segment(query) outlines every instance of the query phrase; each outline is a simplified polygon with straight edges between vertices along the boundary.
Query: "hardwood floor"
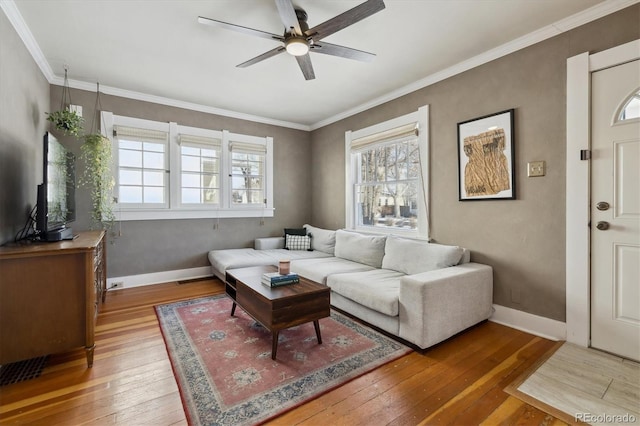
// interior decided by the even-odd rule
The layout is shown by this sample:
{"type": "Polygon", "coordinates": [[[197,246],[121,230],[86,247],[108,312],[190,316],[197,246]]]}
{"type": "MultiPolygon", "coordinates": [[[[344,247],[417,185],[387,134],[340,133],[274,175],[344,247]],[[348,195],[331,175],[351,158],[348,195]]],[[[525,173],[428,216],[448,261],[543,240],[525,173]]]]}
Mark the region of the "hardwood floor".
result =
{"type": "MultiPolygon", "coordinates": [[[[495,425],[561,425],[565,423],[505,393],[504,388],[532,366],[554,346],[554,342],[490,322],[485,322],[422,353],[413,352],[356,379],[271,421],[271,425],[412,425],[416,424],[495,425]]],[[[94,367],[87,369],[84,349],[51,356],[41,376],[28,381],[0,387],[0,424],[69,425],[93,424],[154,425],[183,425],[187,422],[153,305],[223,292],[223,285],[218,279],[184,284],[170,283],[109,292],[98,318],[94,367]]]]}

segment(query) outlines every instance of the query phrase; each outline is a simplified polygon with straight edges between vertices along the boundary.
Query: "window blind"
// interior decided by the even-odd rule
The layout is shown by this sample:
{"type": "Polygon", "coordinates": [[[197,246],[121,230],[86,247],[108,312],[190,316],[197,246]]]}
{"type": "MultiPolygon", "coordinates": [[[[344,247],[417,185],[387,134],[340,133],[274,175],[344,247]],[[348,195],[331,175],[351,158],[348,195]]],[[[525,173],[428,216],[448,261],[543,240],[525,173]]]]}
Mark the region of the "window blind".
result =
{"type": "Polygon", "coordinates": [[[221,145],[221,139],[207,137],[190,135],[186,134],[178,134],[178,141],[180,145],[185,145],[202,148],[209,149],[220,149],[221,145]]]}
{"type": "Polygon", "coordinates": [[[233,152],[249,154],[265,154],[267,150],[266,145],[246,143],[240,142],[229,142],[229,150],[233,152]]]}
{"type": "Polygon", "coordinates": [[[121,138],[130,138],[134,140],[150,141],[161,142],[166,142],[169,135],[165,132],[154,130],[145,129],[129,127],[125,126],[114,126],[114,136],[121,138]]]}
{"type": "Polygon", "coordinates": [[[374,147],[374,146],[390,142],[396,140],[412,136],[418,136],[418,130],[417,123],[412,123],[401,126],[355,139],[351,140],[351,151],[360,151],[374,147]]]}

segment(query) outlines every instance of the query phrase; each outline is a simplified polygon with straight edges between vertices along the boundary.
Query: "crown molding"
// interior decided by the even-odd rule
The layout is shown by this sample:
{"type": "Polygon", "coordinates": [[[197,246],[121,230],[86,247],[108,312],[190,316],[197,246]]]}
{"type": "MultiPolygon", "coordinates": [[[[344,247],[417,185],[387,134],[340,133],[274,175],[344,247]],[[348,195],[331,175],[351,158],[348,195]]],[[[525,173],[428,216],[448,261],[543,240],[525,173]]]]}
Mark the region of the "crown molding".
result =
{"type": "MultiPolygon", "coordinates": [[[[285,121],[218,108],[119,88],[101,85],[101,92],[106,94],[218,115],[282,127],[306,131],[311,131],[326,126],[446,79],[565,32],[640,2],[640,0],[605,0],[597,5],[516,39],[410,84],[355,107],[310,125],[285,121]]],[[[17,32],[45,77],[50,84],[63,85],[64,78],[56,76],[19,11],[14,0],[0,0],[0,6],[17,32]]],[[[69,80],[70,87],[91,91],[95,90],[95,83],[77,80],[69,80]]]]}
{"type": "Polygon", "coordinates": [[[563,32],[573,29],[623,9],[638,3],[640,0],[607,0],[581,12],[568,17],[554,24],[557,27],[563,32]]]}
{"type": "MultiPolygon", "coordinates": [[[[190,110],[233,118],[282,127],[306,131],[311,131],[310,126],[298,123],[285,121],[218,108],[210,106],[143,93],[100,84],[100,93],[153,103],[190,110]]],[[[68,79],[69,87],[82,90],[91,91],[96,91],[96,83],[87,82],[82,80],[68,79]]],[[[64,83],[64,78],[55,75],[49,82],[52,84],[62,86],[64,83]]]]}
{"type": "Polygon", "coordinates": [[[628,7],[639,2],[640,0],[605,0],[605,1],[583,11],[568,17],[497,47],[405,86],[370,101],[311,125],[311,130],[315,130],[398,98],[461,73],[535,44],[553,37],[580,26],[628,7]]]}

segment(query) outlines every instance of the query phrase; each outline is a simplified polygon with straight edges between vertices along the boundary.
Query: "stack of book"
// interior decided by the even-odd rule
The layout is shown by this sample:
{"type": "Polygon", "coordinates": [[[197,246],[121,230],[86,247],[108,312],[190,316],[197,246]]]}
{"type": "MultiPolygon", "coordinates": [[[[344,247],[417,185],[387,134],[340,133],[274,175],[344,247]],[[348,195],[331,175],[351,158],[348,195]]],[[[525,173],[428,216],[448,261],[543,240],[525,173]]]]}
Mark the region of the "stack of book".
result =
{"type": "Polygon", "coordinates": [[[294,284],[299,282],[299,278],[298,274],[294,273],[290,273],[286,275],[282,275],[277,272],[271,273],[264,273],[262,277],[262,283],[271,287],[276,287],[285,285],[294,284]]]}

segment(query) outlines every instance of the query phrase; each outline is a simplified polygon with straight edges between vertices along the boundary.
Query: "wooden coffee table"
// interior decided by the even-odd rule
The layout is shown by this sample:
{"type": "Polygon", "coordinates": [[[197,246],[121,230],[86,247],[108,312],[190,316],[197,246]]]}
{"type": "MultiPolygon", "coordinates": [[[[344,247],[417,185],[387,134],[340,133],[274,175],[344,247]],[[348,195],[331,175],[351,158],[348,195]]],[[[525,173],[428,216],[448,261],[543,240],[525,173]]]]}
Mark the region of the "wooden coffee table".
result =
{"type": "Polygon", "coordinates": [[[330,288],[301,277],[299,283],[273,288],[261,283],[263,272],[277,272],[276,266],[259,266],[226,270],[226,276],[225,289],[226,293],[233,301],[231,316],[235,314],[236,304],[272,333],[272,359],[276,359],[279,331],[305,323],[313,321],[318,343],[322,343],[319,319],[330,316],[330,288]]]}

